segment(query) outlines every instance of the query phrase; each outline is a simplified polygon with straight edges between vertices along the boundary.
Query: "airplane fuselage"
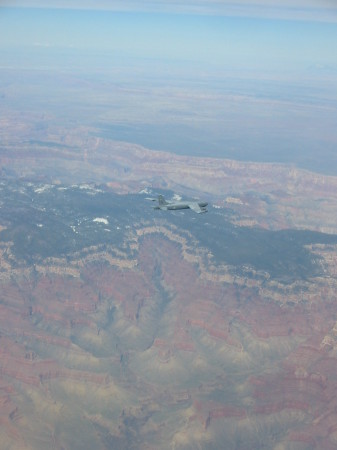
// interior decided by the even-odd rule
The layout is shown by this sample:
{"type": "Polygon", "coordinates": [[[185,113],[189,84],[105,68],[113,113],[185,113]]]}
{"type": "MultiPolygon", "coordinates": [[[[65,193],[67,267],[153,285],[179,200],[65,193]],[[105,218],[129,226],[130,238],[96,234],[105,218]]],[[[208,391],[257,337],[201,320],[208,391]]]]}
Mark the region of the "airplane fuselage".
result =
{"type": "MultiPolygon", "coordinates": [[[[179,202],[171,205],[167,205],[167,209],[172,210],[186,209],[190,209],[190,205],[187,203],[181,202],[179,202]]],[[[199,207],[202,208],[207,208],[205,207],[209,204],[205,202],[200,202],[202,203],[198,203],[199,207]]]]}
{"type": "MultiPolygon", "coordinates": [[[[177,210],[190,209],[199,214],[202,213],[206,213],[207,211],[206,206],[207,208],[208,203],[206,202],[186,201],[170,202],[166,201],[164,197],[162,195],[158,195],[158,206],[155,206],[154,209],[161,210],[177,210]]],[[[155,199],[150,199],[153,200],[155,199]]]]}
{"type": "MultiPolygon", "coordinates": [[[[165,205],[161,205],[154,208],[156,209],[169,210],[174,210],[191,209],[189,204],[187,203],[182,202],[179,202],[170,204],[165,205]]],[[[201,210],[205,210],[204,212],[206,212],[206,211],[205,207],[206,208],[208,204],[207,202],[200,202],[198,204],[201,210]]]]}

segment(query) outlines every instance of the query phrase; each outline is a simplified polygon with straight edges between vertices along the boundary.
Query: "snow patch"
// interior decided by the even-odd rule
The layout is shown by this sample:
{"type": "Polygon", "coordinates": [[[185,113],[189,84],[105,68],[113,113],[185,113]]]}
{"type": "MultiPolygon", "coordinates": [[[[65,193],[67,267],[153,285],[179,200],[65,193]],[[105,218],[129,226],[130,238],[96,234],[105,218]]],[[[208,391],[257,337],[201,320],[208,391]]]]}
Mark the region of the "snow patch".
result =
{"type": "Polygon", "coordinates": [[[151,189],[147,188],[145,188],[137,193],[142,194],[151,194],[152,190],[151,192],[151,189]]]}
{"type": "Polygon", "coordinates": [[[100,223],[104,223],[102,224],[108,225],[109,223],[107,219],[103,218],[96,218],[92,220],[94,221],[92,222],[100,223]]]}
{"type": "Polygon", "coordinates": [[[38,188],[37,188],[33,191],[36,193],[41,193],[51,188],[53,186],[49,185],[46,185],[42,186],[38,188]]]}

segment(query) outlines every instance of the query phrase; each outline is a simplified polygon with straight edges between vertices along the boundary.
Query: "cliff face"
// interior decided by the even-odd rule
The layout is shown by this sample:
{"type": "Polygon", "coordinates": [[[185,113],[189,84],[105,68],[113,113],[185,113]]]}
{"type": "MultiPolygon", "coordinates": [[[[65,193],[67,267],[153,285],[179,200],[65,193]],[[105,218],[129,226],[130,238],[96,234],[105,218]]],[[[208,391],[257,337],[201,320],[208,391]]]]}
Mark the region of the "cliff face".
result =
{"type": "Polygon", "coordinates": [[[137,192],[145,186],[176,190],[187,195],[204,195],[218,206],[227,206],[236,213],[232,220],[239,225],[259,225],[269,229],[297,228],[317,230],[330,233],[336,233],[337,197],[337,177],[314,173],[291,166],[281,164],[242,162],[222,159],[181,156],[166,152],[152,151],[138,145],[99,138],[92,136],[97,130],[80,127],[71,129],[52,126],[42,131],[29,124],[29,118],[9,117],[6,121],[6,128],[2,131],[3,147],[0,157],[0,172],[22,177],[67,183],[82,182],[89,179],[94,182],[105,183],[116,192],[123,193],[137,192]],[[38,146],[28,142],[39,142],[38,146]]]}
{"type": "Polygon", "coordinates": [[[243,163],[205,158],[190,158],[146,150],[138,146],[94,138],[84,129],[47,129],[45,139],[58,145],[32,147],[27,138],[41,141],[39,133],[23,126],[14,138],[14,126],[8,118],[8,133],[1,156],[3,179],[0,184],[0,443],[7,449],[105,449],[194,448],[324,450],[336,448],[337,332],[337,249],[335,236],[319,235],[314,230],[336,232],[336,179],[280,165],[243,163]],[[208,215],[154,211],[144,197],[129,194],[150,186],[156,190],[175,188],[182,194],[204,198],[212,203],[208,215]],[[90,179],[94,183],[78,185],[72,183],[90,179]]]}
{"type": "MultiPolygon", "coordinates": [[[[88,258],[89,249],[84,260],[73,258],[71,264],[78,269],[75,276],[68,273],[63,263],[64,272],[56,273],[54,267],[63,264],[54,257],[51,267],[47,261],[32,268],[15,269],[15,278],[4,278],[1,284],[0,347],[1,436],[8,448],[73,448],[76,444],[88,448],[164,448],[219,447],[234,448],[239,438],[243,448],[259,449],[262,442],[271,448],[281,445],[326,449],[335,444],[336,403],[333,396],[337,386],[336,280],[333,264],[327,266],[325,277],[284,285],[260,277],[233,275],[231,267],[208,265],[205,251],[191,244],[187,234],[163,223],[160,227],[136,227],[129,236],[135,249],[133,266],[125,268],[124,259],[115,259],[112,264],[88,258]],[[71,430],[75,427],[82,432],[74,434],[71,430]]],[[[336,247],[321,245],[314,249],[331,262],[336,258],[336,247]]]]}

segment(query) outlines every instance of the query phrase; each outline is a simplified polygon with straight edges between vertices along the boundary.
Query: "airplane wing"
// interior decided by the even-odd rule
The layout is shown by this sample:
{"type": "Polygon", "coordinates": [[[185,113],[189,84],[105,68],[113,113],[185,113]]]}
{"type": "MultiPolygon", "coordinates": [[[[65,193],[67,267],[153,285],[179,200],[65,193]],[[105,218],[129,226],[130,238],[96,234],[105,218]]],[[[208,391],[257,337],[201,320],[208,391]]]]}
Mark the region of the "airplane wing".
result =
{"type": "Polygon", "coordinates": [[[188,203],[189,208],[196,212],[197,213],[204,213],[208,211],[204,208],[201,208],[197,202],[190,202],[192,203],[188,203]]]}

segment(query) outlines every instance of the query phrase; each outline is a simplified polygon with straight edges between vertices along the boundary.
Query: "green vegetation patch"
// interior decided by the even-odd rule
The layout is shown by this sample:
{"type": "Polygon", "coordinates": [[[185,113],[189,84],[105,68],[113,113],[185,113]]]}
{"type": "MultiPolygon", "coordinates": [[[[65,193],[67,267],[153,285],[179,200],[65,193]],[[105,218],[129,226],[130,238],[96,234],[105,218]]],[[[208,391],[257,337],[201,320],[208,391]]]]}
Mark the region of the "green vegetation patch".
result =
{"type": "Polygon", "coordinates": [[[2,201],[1,212],[1,223],[7,227],[0,234],[0,240],[13,242],[12,252],[17,259],[30,264],[47,257],[53,257],[68,256],[90,246],[99,246],[103,248],[108,245],[128,251],[125,237],[135,219],[132,207],[133,201],[126,196],[120,196],[103,190],[95,186],[85,185],[68,187],[15,181],[0,185],[0,192],[2,201]]]}
{"type": "MultiPolygon", "coordinates": [[[[193,237],[189,245],[207,248],[212,254],[216,264],[231,264],[240,275],[248,268],[269,273],[271,277],[285,283],[320,275],[324,273],[320,258],[312,253],[306,246],[313,244],[337,244],[337,236],[305,230],[292,230],[272,231],[256,228],[234,226],[230,221],[230,210],[217,210],[210,206],[207,214],[198,215],[189,210],[179,211],[160,211],[152,209],[153,204],[145,199],[146,195],[117,195],[100,186],[88,185],[61,186],[18,181],[6,181],[0,185],[1,213],[1,224],[7,227],[0,234],[0,240],[13,242],[12,252],[19,262],[31,264],[47,257],[69,257],[73,254],[91,246],[99,246],[100,250],[108,247],[122,250],[132,257],[132,251],[129,246],[129,234],[143,223],[154,225],[159,221],[176,226],[187,237],[190,233],[193,237]]],[[[171,192],[160,191],[168,198],[172,196],[171,192]]]]}
{"type": "Polygon", "coordinates": [[[220,212],[209,207],[209,213],[197,217],[191,212],[175,213],[170,216],[170,220],[180,228],[189,230],[199,242],[201,246],[210,250],[213,255],[216,264],[229,264],[235,267],[240,274],[243,268],[247,266],[255,270],[266,272],[273,278],[285,283],[291,282],[298,279],[306,279],[324,274],[324,269],[318,256],[313,254],[306,246],[313,244],[337,244],[337,236],[306,230],[293,230],[271,231],[255,227],[240,227],[232,224],[228,218],[230,211],[224,210],[220,212]]]}

